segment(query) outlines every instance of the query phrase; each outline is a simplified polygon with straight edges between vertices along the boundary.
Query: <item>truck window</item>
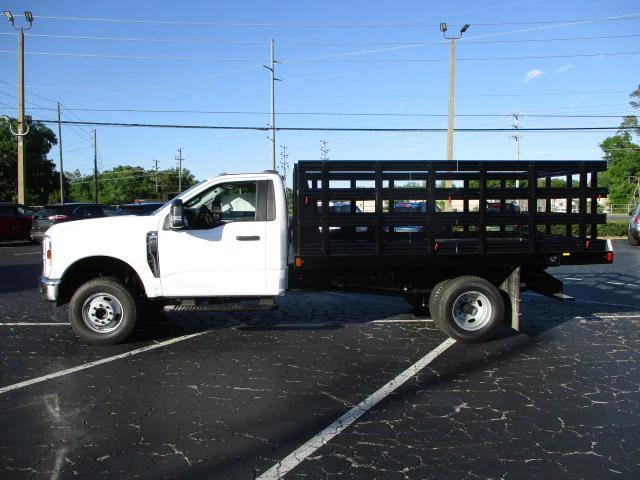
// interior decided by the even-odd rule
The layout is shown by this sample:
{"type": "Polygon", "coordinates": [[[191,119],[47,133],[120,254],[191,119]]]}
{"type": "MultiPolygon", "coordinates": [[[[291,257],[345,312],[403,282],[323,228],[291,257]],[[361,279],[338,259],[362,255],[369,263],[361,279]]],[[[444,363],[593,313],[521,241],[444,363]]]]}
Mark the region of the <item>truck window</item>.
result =
{"type": "Polygon", "coordinates": [[[185,202],[185,215],[191,228],[199,229],[208,228],[213,228],[221,224],[240,221],[256,221],[257,181],[249,182],[233,182],[215,185],[185,202]]]}

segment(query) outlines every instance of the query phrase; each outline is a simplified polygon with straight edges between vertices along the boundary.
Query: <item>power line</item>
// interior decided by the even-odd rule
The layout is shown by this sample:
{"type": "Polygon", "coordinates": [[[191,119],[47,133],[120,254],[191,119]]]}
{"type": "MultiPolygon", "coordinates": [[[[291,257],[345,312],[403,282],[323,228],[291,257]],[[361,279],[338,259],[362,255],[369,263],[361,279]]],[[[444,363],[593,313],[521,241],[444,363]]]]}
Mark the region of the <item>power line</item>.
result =
{"type": "MultiPolygon", "coordinates": [[[[437,27],[438,24],[415,23],[411,24],[307,24],[285,23],[260,23],[226,22],[194,21],[137,19],[57,16],[39,16],[35,17],[41,20],[79,21],[92,22],[115,23],[146,24],[179,25],[204,26],[239,27],[293,28],[408,28],[437,27]]],[[[527,25],[559,24],[566,23],[601,22],[632,20],[640,17],[640,12],[631,14],[613,17],[582,19],[526,21],[484,23],[480,22],[470,22],[477,26],[527,25]]]]}
{"type": "MultiPolygon", "coordinates": [[[[26,37],[83,40],[137,42],[162,43],[189,44],[215,44],[264,46],[270,42],[264,41],[217,40],[201,39],[182,39],[131,37],[125,37],[78,35],[34,34],[25,34],[26,37]]],[[[508,40],[491,40],[487,41],[461,40],[464,44],[484,44],[517,43],[554,42],[628,38],[639,37],[640,34],[630,34],[627,35],[587,36],[508,40]]],[[[445,42],[426,42],[419,40],[417,41],[392,41],[370,42],[312,42],[282,41],[281,44],[294,44],[298,46],[371,46],[398,45],[445,44],[445,42]]],[[[0,32],[0,35],[14,36],[18,34],[10,32],[0,32]]]]}
{"type": "MultiPolygon", "coordinates": [[[[492,57],[478,57],[456,58],[456,61],[499,61],[510,60],[533,59],[569,58],[588,57],[602,57],[611,56],[634,55],[640,54],[640,50],[630,52],[610,52],[575,54],[543,55],[492,57]]],[[[327,58],[322,59],[281,60],[283,64],[304,63],[391,63],[434,62],[448,62],[449,60],[445,58],[415,59],[347,59],[343,60],[327,58]]]]}
{"type": "MultiPolygon", "coordinates": [[[[180,109],[150,109],[116,108],[105,109],[97,108],[73,107],[64,107],[66,111],[109,112],[144,113],[165,113],[204,114],[257,115],[270,115],[270,112],[264,111],[215,111],[180,109]]],[[[386,116],[411,117],[446,117],[448,114],[431,114],[399,112],[328,112],[278,112],[278,115],[305,116],[363,116],[367,117],[386,116]]],[[[588,114],[522,114],[519,116],[526,117],[553,118],[620,118],[626,114],[612,115],[588,114]]],[[[456,114],[456,117],[509,117],[513,114],[456,114]]],[[[35,110],[57,111],[55,108],[42,107],[32,109],[35,110]]],[[[73,116],[78,119],[77,115],[73,116]]]]}
{"type": "MultiPolygon", "coordinates": [[[[193,57],[181,57],[159,56],[136,56],[128,55],[106,54],[98,54],[59,52],[43,52],[25,51],[25,54],[41,56],[54,56],[69,57],[92,58],[125,59],[148,60],[165,60],[188,61],[205,61],[231,63],[246,62],[250,62],[258,64],[261,60],[257,59],[231,58],[215,58],[193,57]]],[[[17,51],[4,50],[0,50],[0,53],[11,54],[17,54],[17,51]]]]}
{"type": "MultiPolygon", "coordinates": [[[[53,38],[62,39],[85,40],[114,41],[151,42],[149,43],[170,43],[187,44],[191,43],[214,44],[243,45],[265,45],[269,43],[265,41],[250,41],[228,40],[191,39],[165,39],[155,38],[133,37],[110,37],[83,35],[67,35],[45,34],[25,34],[25,36],[32,37],[53,38]]],[[[0,35],[17,35],[10,32],[0,32],[0,35]]]]}
{"type": "MultiPolygon", "coordinates": [[[[203,61],[233,63],[249,62],[258,64],[261,62],[256,59],[234,58],[183,57],[157,56],[142,56],[74,53],[62,52],[43,52],[25,51],[25,54],[41,56],[53,56],[87,58],[123,59],[152,60],[191,61],[203,61]]],[[[339,59],[327,58],[341,55],[331,55],[326,58],[281,60],[280,63],[285,64],[314,63],[407,63],[448,62],[446,58],[400,59],[339,59]]],[[[455,61],[500,61],[530,59],[542,59],[565,58],[621,56],[628,55],[639,55],[640,51],[632,51],[628,52],[609,52],[574,54],[544,55],[489,57],[480,57],[458,58],[455,61]]],[[[17,54],[17,51],[5,50],[0,50],[0,53],[9,54],[17,54]]]]}
{"type": "MultiPolygon", "coordinates": [[[[114,122],[72,121],[64,120],[61,124],[95,126],[104,126],[137,128],[166,128],[189,129],[230,130],[265,131],[272,131],[272,127],[250,126],[193,125],[181,124],[162,124],[140,123],[114,122]]],[[[333,131],[356,132],[422,132],[426,133],[445,132],[447,128],[364,128],[342,127],[276,127],[277,131],[333,131]]],[[[534,127],[520,128],[519,131],[542,132],[600,131],[632,130],[636,127],[608,126],[593,126],[591,127],[534,127]]],[[[513,132],[514,128],[457,128],[456,131],[463,132],[513,132]]],[[[36,120],[46,124],[57,123],[57,120],[39,119],[36,120]]]]}
{"type": "MultiPolygon", "coordinates": [[[[601,95],[628,95],[627,91],[589,91],[583,92],[577,91],[569,92],[515,93],[496,93],[464,94],[456,95],[456,97],[521,97],[540,96],[601,95]]],[[[323,98],[443,98],[447,97],[443,95],[390,94],[384,95],[365,95],[361,94],[339,95],[308,94],[304,97],[323,98]]],[[[32,88],[55,89],[81,91],[94,91],[112,93],[116,93],[108,90],[91,89],[79,87],[75,87],[50,85],[27,85],[27,89],[32,88]]],[[[219,93],[213,93],[207,96],[218,96],[222,97],[235,96],[246,96],[251,93],[252,94],[258,93],[262,95],[262,92],[223,92],[219,93]]],[[[15,88],[15,84],[0,80],[5,85],[0,85],[0,87],[15,88]]],[[[26,91],[33,95],[31,90],[26,91]]]]}

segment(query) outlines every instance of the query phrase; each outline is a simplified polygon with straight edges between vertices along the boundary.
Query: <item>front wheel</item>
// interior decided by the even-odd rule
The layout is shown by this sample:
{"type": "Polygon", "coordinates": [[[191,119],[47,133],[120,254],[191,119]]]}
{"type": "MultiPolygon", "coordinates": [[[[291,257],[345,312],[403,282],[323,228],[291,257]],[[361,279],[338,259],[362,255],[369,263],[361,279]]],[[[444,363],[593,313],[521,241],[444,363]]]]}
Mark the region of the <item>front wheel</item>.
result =
{"type": "Polygon", "coordinates": [[[448,281],[440,290],[432,312],[433,319],[440,329],[450,337],[460,340],[472,342],[479,342],[488,340],[494,336],[502,324],[504,316],[504,301],[498,289],[489,281],[480,277],[472,276],[463,276],[448,281]]]}
{"type": "Polygon", "coordinates": [[[135,298],[127,288],[118,280],[110,277],[102,277],[87,282],[77,289],[71,299],[69,309],[69,319],[74,330],[83,341],[96,345],[110,345],[119,343],[126,339],[134,328],[137,316],[137,310],[135,298]]]}

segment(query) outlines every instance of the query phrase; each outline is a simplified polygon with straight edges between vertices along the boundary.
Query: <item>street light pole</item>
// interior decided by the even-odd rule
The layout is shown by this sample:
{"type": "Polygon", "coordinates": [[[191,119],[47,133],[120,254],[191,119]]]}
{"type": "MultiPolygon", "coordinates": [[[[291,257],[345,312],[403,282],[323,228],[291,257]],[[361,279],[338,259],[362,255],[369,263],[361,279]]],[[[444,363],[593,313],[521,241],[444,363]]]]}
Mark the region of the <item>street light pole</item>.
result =
{"type": "Polygon", "coordinates": [[[18,203],[22,204],[26,204],[25,199],[25,178],[24,149],[23,127],[24,123],[24,36],[23,29],[20,28],[18,36],[18,57],[17,80],[18,91],[17,100],[18,104],[17,107],[18,119],[17,130],[18,134],[17,139],[17,163],[18,203]]]}
{"type": "Polygon", "coordinates": [[[446,23],[440,23],[440,30],[443,34],[444,38],[450,40],[449,76],[449,93],[448,116],[447,143],[447,148],[446,152],[447,160],[453,160],[453,145],[454,123],[454,92],[455,70],[455,40],[460,39],[470,26],[469,24],[465,24],[461,29],[459,35],[446,35],[447,25],[446,23]]]}
{"type": "Polygon", "coordinates": [[[25,11],[24,15],[29,26],[25,26],[16,27],[14,17],[10,11],[4,11],[4,16],[11,24],[14,29],[18,31],[18,52],[17,75],[17,135],[17,193],[18,203],[25,204],[25,164],[24,137],[28,132],[24,132],[25,119],[24,110],[24,31],[31,29],[33,18],[31,11],[25,11]]]}
{"type": "Polygon", "coordinates": [[[453,140],[454,118],[454,92],[455,70],[455,39],[451,36],[450,43],[449,74],[448,112],[447,144],[446,156],[447,154],[447,160],[453,160],[453,140]]]}

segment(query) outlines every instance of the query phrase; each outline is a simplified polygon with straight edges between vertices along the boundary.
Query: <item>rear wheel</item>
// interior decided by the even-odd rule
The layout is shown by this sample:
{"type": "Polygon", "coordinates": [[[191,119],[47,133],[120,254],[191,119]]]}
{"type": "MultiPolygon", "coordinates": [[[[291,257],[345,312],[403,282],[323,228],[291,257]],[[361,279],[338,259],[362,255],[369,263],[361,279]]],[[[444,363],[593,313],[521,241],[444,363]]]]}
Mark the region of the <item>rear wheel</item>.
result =
{"type": "Polygon", "coordinates": [[[638,246],[640,243],[640,241],[637,239],[636,239],[631,235],[628,236],[628,241],[631,246],[638,246]]]}
{"type": "Polygon", "coordinates": [[[487,340],[493,337],[502,324],[504,316],[504,301],[498,289],[488,280],[474,276],[463,276],[449,281],[443,286],[434,299],[432,314],[434,320],[440,329],[450,337],[460,340],[472,342],[478,342],[487,340]]]}
{"type": "Polygon", "coordinates": [[[447,279],[436,284],[432,290],[429,297],[429,309],[431,313],[432,319],[437,311],[437,305],[442,291],[446,285],[447,279]]]}
{"type": "Polygon", "coordinates": [[[123,284],[114,278],[104,277],[89,281],[77,289],[71,299],[69,309],[69,319],[74,330],[85,342],[96,345],[107,345],[116,344],[126,339],[134,328],[138,312],[135,298],[123,284]]]}

